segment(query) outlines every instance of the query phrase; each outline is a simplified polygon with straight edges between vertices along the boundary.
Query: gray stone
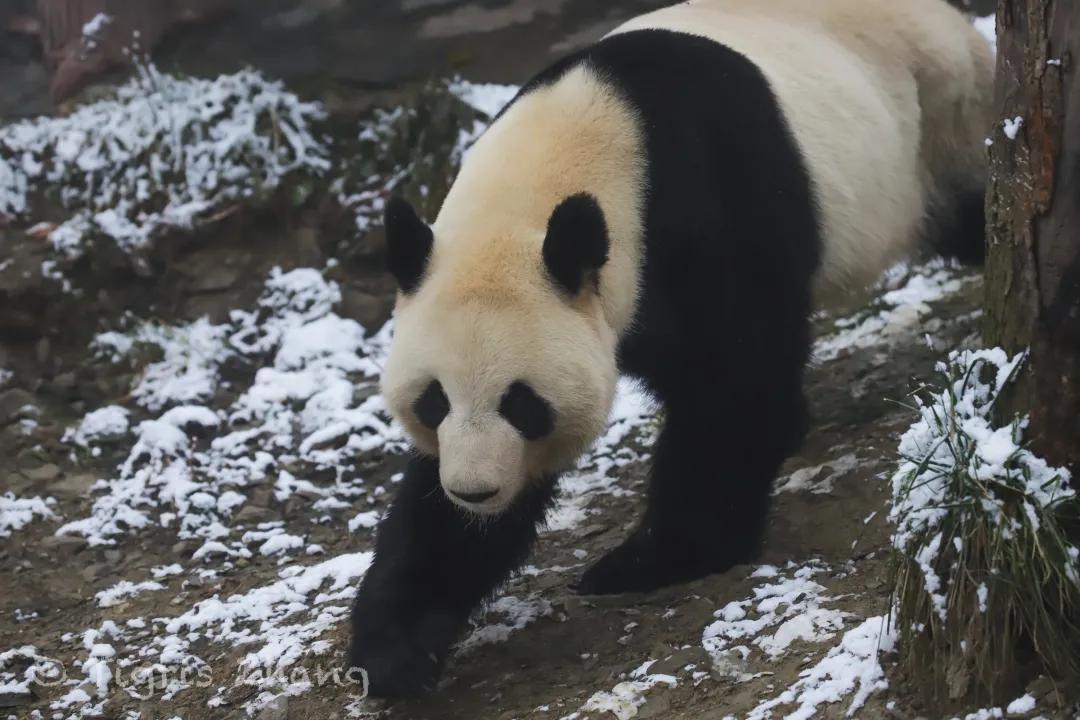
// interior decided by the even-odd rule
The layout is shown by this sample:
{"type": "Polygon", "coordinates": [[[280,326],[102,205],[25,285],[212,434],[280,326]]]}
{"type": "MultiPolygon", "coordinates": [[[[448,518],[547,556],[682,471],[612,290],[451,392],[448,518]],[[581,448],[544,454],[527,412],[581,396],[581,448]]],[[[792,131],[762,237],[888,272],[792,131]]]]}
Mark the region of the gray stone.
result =
{"type": "Polygon", "coordinates": [[[87,541],[84,537],[75,535],[52,535],[45,538],[41,541],[41,546],[55,551],[62,556],[79,552],[87,547],[87,541]]]}
{"type": "Polygon", "coordinates": [[[60,477],[61,471],[59,467],[52,463],[47,463],[38,467],[31,469],[21,471],[26,477],[35,482],[51,482],[60,477]]]}
{"type": "Polygon", "coordinates": [[[273,698],[269,705],[261,709],[255,720],[288,720],[288,698],[284,694],[277,697],[273,698]]]}
{"type": "Polygon", "coordinates": [[[35,396],[20,388],[14,388],[0,393],[0,425],[5,425],[26,416],[28,412],[27,407],[34,407],[35,396]]]}
{"type": "Polygon", "coordinates": [[[265,507],[253,504],[250,502],[244,505],[236,514],[233,518],[233,523],[237,525],[242,525],[251,526],[277,518],[277,514],[265,507]]]}
{"type": "Polygon", "coordinates": [[[49,493],[56,496],[71,498],[83,498],[90,496],[90,489],[97,479],[95,475],[87,473],[73,473],[51,483],[48,488],[49,493]]]}
{"type": "Polygon", "coordinates": [[[368,332],[373,332],[379,329],[390,316],[394,300],[393,294],[376,294],[363,291],[351,287],[347,287],[342,290],[341,315],[357,320],[368,332]]]}
{"type": "Polygon", "coordinates": [[[681,649],[675,652],[668,657],[657,662],[649,668],[649,674],[657,674],[678,675],[687,665],[692,664],[699,670],[707,671],[710,666],[711,660],[709,655],[701,646],[681,649]]]}

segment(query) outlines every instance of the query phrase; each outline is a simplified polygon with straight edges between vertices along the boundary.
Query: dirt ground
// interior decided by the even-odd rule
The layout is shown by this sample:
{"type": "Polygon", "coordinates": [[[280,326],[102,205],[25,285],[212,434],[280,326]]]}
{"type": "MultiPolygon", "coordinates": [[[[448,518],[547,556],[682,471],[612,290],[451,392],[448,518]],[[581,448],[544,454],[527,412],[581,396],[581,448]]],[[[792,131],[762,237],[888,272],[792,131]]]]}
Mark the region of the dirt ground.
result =
{"type": "MultiPolygon", "coordinates": [[[[123,665],[106,694],[86,704],[57,705],[73,686],[36,686],[30,696],[0,685],[0,717],[88,717],[87,706],[107,718],[259,718],[267,720],[369,716],[422,720],[597,717],[715,720],[730,717],[846,717],[862,687],[856,677],[845,690],[835,676],[813,703],[811,693],[782,696],[834,658],[851,630],[889,610],[888,479],[896,465],[897,436],[913,421],[906,400],[949,349],[977,343],[981,286],[976,272],[949,269],[950,290],[931,300],[891,306],[874,293],[831,302],[817,321],[819,359],[807,377],[814,428],[779,480],[763,563],[646,595],[587,599],[569,589],[583,569],[620,541],[641,511],[652,426],[643,422],[607,452],[604,475],[617,482],[566,492],[577,518],[545,533],[529,566],[476,621],[452,659],[439,692],[423,700],[390,704],[357,700],[354,687],[332,683],[263,701],[258,688],[232,685],[252,645],[195,631],[179,635],[206,664],[213,682],[143,694],[118,687],[123,665]],[[706,635],[718,618],[741,612],[760,622],[746,637],[725,636],[726,650],[710,653],[706,635]]],[[[110,545],[93,545],[77,534],[56,534],[61,523],[89,516],[104,491],[95,481],[114,477],[132,449],[128,439],[98,443],[94,452],[63,438],[89,411],[112,404],[129,407],[135,422],[154,417],[130,395],[150,359],[106,360],[88,349],[94,334],[131,327],[133,316],[176,326],[203,318],[226,323],[231,309],[252,307],[272,266],[318,268],[342,287],[337,312],[373,331],[388,316],[391,289],[364,237],[349,246],[358,259],[338,264],[343,222],[323,206],[310,204],[299,210],[264,210],[231,218],[169,252],[153,277],[136,276],[114,259],[100,257],[73,279],[83,294],[75,299],[38,271],[49,251],[21,227],[0,228],[0,367],[12,373],[0,380],[0,495],[56,498],[49,518],[36,517],[0,540],[0,671],[22,672],[29,661],[3,653],[27,646],[64,664],[74,678],[111,620],[125,630],[112,641],[130,667],[138,665],[167,621],[206,603],[271,588],[292,569],[372,548],[372,529],[348,524],[359,509],[384,510],[403,457],[382,445],[358,454],[353,469],[365,488],[354,506],[320,510],[317,493],[301,491],[280,498],[272,482],[254,482],[244,487],[244,504],[230,518],[230,539],[261,526],[298,534],[322,552],[207,559],[196,557],[202,543],[160,526],[125,531],[110,545]],[[126,580],[140,583],[175,563],[180,568],[158,578],[166,587],[104,604],[94,596],[126,580]]],[[[408,83],[456,69],[479,81],[520,82],[543,61],[597,36],[618,21],[660,1],[582,3],[530,0],[489,3],[405,0],[376,8],[313,0],[274,3],[260,34],[244,33],[251,2],[221,25],[181,33],[161,47],[162,64],[194,73],[222,72],[248,61],[344,113],[398,95],[408,83]]],[[[860,718],[962,717],[975,709],[930,702],[908,684],[884,653],[885,678],[869,678],[860,718]]],[[[0,119],[45,112],[47,80],[30,49],[8,44],[0,54],[0,119]]],[[[303,639],[307,651],[294,666],[314,672],[339,664],[348,625],[333,616],[303,639]]],[[[224,409],[253,381],[258,365],[223,366],[222,383],[205,405],[224,409]]],[[[1027,688],[1044,718],[1075,718],[1075,711],[1056,707],[1054,684],[1042,680],[1027,688]]],[[[307,632],[289,620],[244,617],[254,637],[307,632]]],[[[302,463],[295,472],[324,489],[334,483],[302,463]]],[[[1025,692],[1020,688],[1002,688],[1000,705],[1025,692]]],[[[368,380],[356,392],[374,393],[368,380]]]]}
{"type": "MultiPolygon", "coordinates": [[[[277,701],[258,710],[257,718],[331,718],[366,713],[414,719],[573,717],[597,692],[609,692],[649,657],[660,662],[649,671],[679,676],[677,686],[658,685],[642,693],[635,713],[615,717],[716,719],[745,716],[792,684],[835,646],[838,631],[809,640],[797,638],[775,658],[756,650],[727,666],[717,665],[702,647],[702,634],[719,608],[754,596],[766,576],[750,567],[645,595],[585,599],[569,588],[584,566],[618,542],[641,509],[649,430],[625,441],[635,458],[615,471],[622,492],[587,496],[588,521],[544,534],[528,571],[512,581],[504,594],[533,603],[538,610],[518,630],[508,628],[497,608],[477,617],[477,642],[467,640],[451,662],[439,693],[423,700],[387,705],[374,701],[357,704],[350,687],[326,687],[277,701]],[[494,627],[496,642],[482,639],[494,627]]],[[[846,615],[837,631],[888,611],[887,479],[894,467],[897,436],[911,422],[912,412],[902,405],[911,390],[926,379],[945,349],[971,342],[977,333],[979,282],[968,274],[959,292],[933,304],[917,323],[887,341],[847,350],[811,369],[808,387],[816,423],[801,453],[791,460],[778,486],[795,486],[776,495],[764,563],[776,566],[781,578],[808,566],[820,588],[815,604],[846,615]],[[791,472],[810,469],[793,482],[791,472]]],[[[168,530],[146,530],[123,537],[115,546],[90,547],[79,537],[55,535],[56,522],[33,522],[4,540],[0,556],[0,648],[34,645],[42,654],[70,663],[80,656],[79,630],[134,617],[167,618],[207,597],[226,597],[274,582],[283,568],[279,559],[255,556],[201,583],[193,545],[168,530]],[[183,581],[102,609],[93,596],[123,579],[147,579],[150,569],[175,563],[184,567],[183,581]]],[[[86,401],[63,399],[57,373],[46,379],[16,364],[16,386],[0,394],[6,406],[33,405],[37,426],[29,434],[8,423],[0,436],[5,488],[21,496],[55,496],[57,515],[73,519],[88,514],[92,480],[109,475],[124,456],[120,446],[91,459],[59,441],[64,428],[77,423],[86,401]]],[[[106,717],[201,718],[240,717],[255,691],[242,687],[226,691],[227,705],[208,707],[209,698],[219,696],[218,673],[230,678],[246,648],[209,644],[200,647],[215,674],[214,687],[189,687],[167,701],[155,696],[150,702],[115,691],[102,709],[106,717]]],[[[256,485],[236,523],[280,521],[288,528],[302,527],[329,557],[371,548],[371,531],[347,532],[340,521],[314,525],[311,502],[296,498],[281,502],[256,485]]],[[[928,709],[891,669],[888,690],[870,695],[861,717],[939,717],[940,705],[928,709]]],[[[301,660],[312,672],[340,658],[347,624],[342,622],[322,637],[331,643],[329,654],[301,660]]],[[[6,698],[16,718],[46,709],[57,693],[42,690],[39,698],[6,698]]],[[[835,332],[835,317],[864,318],[879,306],[858,310],[864,298],[819,320],[821,337],[835,332]]],[[[377,484],[401,467],[400,457],[390,455],[371,462],[367,480],[377,484]]],[[[845,717],[850,697],[818,707],[817,717],[845,717]]],[[[86,358],[54,355],[53,368],[77,368],[86,358]]],[[[611,717],[602,712],[581,712],[581,717],[611,717]]],[[[1046,717],[1068,717],[1042,706],[1046,717]]],[[[782,703],[773,716],[793,710],[782,703]]],[[[8,361],[20,357],[5,347],[8,361]]]]}

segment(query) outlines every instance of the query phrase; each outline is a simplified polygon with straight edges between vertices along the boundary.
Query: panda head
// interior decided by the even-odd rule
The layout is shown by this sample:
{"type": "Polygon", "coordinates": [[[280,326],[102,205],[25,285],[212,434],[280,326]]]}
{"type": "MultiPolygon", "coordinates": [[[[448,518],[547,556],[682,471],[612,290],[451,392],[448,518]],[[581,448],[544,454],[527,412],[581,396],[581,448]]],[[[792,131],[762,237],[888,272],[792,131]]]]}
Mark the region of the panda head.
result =
{"type": "Polygon", "coordinates": [[[441,485],[452,502],[477,514],[494,515],[509,509],[524,490],[537,483],[552,482],[556,474],[569,468],[605,426],[616,384],[615,333],[604,318],[600,300],[600,270],[607,260],[608,238],[603,213],[593,196],[578,193],[564,198],[546,213],[547,225],[533,228],[512,218],[485,217],[464,222],[440,220],[429,228],[405,201],[390,200],[385,217],[388,265],[401,287],[396,306],[394,335],[381,386],[392,414],[402,423],[420,452],[438,457],[441,485]]]}

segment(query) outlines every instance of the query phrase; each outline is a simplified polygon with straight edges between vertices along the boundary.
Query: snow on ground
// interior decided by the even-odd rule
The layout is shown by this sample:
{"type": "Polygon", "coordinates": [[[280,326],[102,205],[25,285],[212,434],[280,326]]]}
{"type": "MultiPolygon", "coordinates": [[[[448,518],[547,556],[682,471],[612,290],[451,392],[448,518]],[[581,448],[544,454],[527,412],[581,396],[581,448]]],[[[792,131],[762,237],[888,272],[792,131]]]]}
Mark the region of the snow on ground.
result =
{"type": "MultiPolygon", "coordinates": [[[[204,320],[180,328],[138,323],[127,331],[101,334],[94,343],[97,352],[120,360],[144,344],[157,346],[162,359],[148,365],[134,383],[130,405],[94,409],[64,436],[75,452],[93,452],[103,442],[126,448],[115,471],[95,484],[93,509],[84,517],[67,517],[57,533],[82,535],[93,545],[109,545],[126,535],[162,531],[197,544],[190,561],[153,568],[152,577],[128,578],[97,594],[110,619],[70,635],[82,648],[66,694],[53,705],[57,719],[92,716],[111,693],[148,688],[165,700],[196,681],[198,670],[226,652],[240,653],[237,661],[254,693],[246,703],[250,711],[312,687],[288,673],[304,658],[329,651],[325,633],[345,618],[351,592],[370,562],[370,552],[319,558],[323,548],[309,544],[303,527],[276,522],[236,523],[256,487],[268,485],[279,502],[301,493],[321,514],[319,520],[347,531],[370,532],[381,512],[363,507],[388,491],[365,480],[362,463],[405,450],[404,435],[389,418],[376,386],[392,327],[371,333],[333,310],[342,297],[337,286],[315,268],[272,272],[254,308],[234,310],[228,322],[216,326],[204,320]],[[226,597],[215,595],[161,617],[131,615],[144,593],[173,592],[191,578],[209,582],[257,553],[281,559],[276,580],[226,597]],[[232,384],[227,403],[221,403],[221,368],[234,359],[252,367],[249,384],[232,384]]],[[[736,683],[755,677],[796,648],[819,647],[819,657],[794,684],[761,701],[749,717],[812,717],[823,704],[843,702],[854,713],[884,682],[877,651],[891,647],[891,637],[881,635],[881,618],[851,617],[814,578],[831,570],[815,562],[800,566],[758,568],[752,596],[720,607],[698,641],[716,670],[736,683]]],[[[569,530],[584,524],[604,496],[630,493],[617,482],[622,467],[646,461],[656,428],[655,405],[634,382],[621,380],[607,431],[562,483],[562,497],[548,517],[547,533],[569,530]]],[[[836,323],[837,332],[818,343],[820,363],[855,348],[885,346],[913,327],[926,305],[959,290],[965,282],[939,263],[894,274],[884,295],[869,311],[836,323]]],[[[554,611],[550,600],[539,595],[502,595],[476,614],[474,630],[459,644],[458,656],[501,642],[554,611]]],[[[704,678],[699,671],[650,675],[651,659],[616,685],[587,699],[570,718],[607,714],[629,719],[653,691],[704,678]]],[[[832,481],[855,466],[856,455],[844,451],[832,462],[793,473],[778,484],[781,492],[826,492],[832,481]]],[[[0,497],[0,533],[12,533],[31,521],[54,517],[46,500],[0,497]]],[[[527,568],[524,574],[573,571],[575,567],[527,568]]],[[[0,668],[0,681],[18,683],[21,679],[0,668]]],[[[8,651],[33,657],[33,649],[8,651]]]]}
{"type": "MultiPolygon", "coordinates": [[[[97,336],[92,349],[100,355],[126,361],[151,345],[160,359],[145,365],[131,388],[131,402],[92,410],[63,436],[73,452],[98,456],[104,446],[121,448],[122,462],[93,486],[93,507],[82,517],[66,517],[56,533],[82,535],[92,546],[110,545],[127,536],[156,532],[195,544],[189,560],[154,567],[148,575],[121,580],[95,596],[105,618],[84,629],[72,628],[64,640],[80,650],[63,695],[52,707],[55,720],[94,716],[113,692],[168,699],[199,681],[199,672],[231,652],[253,693],[244,705],[249,712],[312,688],[311,680],[290,673],[306,658],[330,651],[326,633],[345,618],[354,586],[371,562],[367,551],[326,557],[302,524],[240,520],[258,490],[269,487],[277,503],[300,497],[319,514],[315,521],[349,532],[371,532],[384,508],[371,506],[389,490],[370,481],[366,468],[406,449],[402,430],[390,420],[376,386],[393,327],[373,333],[334,311],[342,293],[318,268],[271,272],[254,307],[235,309],[223,324],[202,320],[171,328],[148,320],[97,336]],[[258,555],[275,559],[278,577],[242,591],[186,603],[182,594],[164,617],[143,617],[134,610],[147,593],[176,593],[189,582],[210,583],[258,555]],[[225,383],[221,375],[231,363],[251,369],[249,380],[225,383]]],[[[116,100],[84,107],[65,119],[22,122],[0,130],[0,215],[24,218],[42,184],[58,187],[71,217],[48,235],[56,249],[77,256],[93,235],[106,235],[128,250],[141,250],[164,228],[189,225],[236,200],[273,188],[292,172],[323,172],[329,165],[309,127],[322,113],[250,71],[209,81],[175,79],[146,67],[140,77],[119,90],[116,100]],[[275,116],[282,143],[273,146],[253,129],[267,114],[275,116]],[[183,181],[174,186],[165,177],[182,167],[183,181]],[[126,162],[146,154],[147,163],[126,162]]],[[[819,562],[757,569],[752,596],[722,606],[695,640],[718,672],[736,683],[757,677],[795,648],[816,647],[819,657],[794,684],[761,701],[749,717],[811,717],[825,704],[844,702],[853,714],[885,682],[877,654],[892,646],[879,618],[852,617],[814,578],[832,571],[819,562]]],[[[560,499],[547,518],[547,534],[580,528],[607,497],[633,493],[619,483],[622,468],[644,462],[655,439],[656,407],[638,385],[621,379],[607,431],[561,484],[560,499]]],[[[825,364],[854,351],[887,347],[926,330],[930,305],[960,291],[968,281],[943,262],[889,271],[872,306],[834,325],[814,346],[815,363],[825,364]]],[[[598,715],[633,718],[651,693],[681,684],[702,682],[707,674],[691,665],[675,674],[649,672],[658,660],[648,659],[605,691],[594,693],[567,719],[598,715]]],[[[505,594],[483,607],[457,651],[459,657],[505,640],[555,611],[550,600],[538,594],[505,594]]],[[[454,82],[449,90],[483,116],[459,134],[454,156],[459,159],[518,88],[454,82]]],[[[777,483],[777,492],[826,492],[859,461],[846,450],[833,462],[798,470],[777,483]]],[[[0,652],[0,689],[18,691],[52,666],[32,645],[0,652]]],[[[0,495],[0,538],[32,522],[56,519],[51,499],[17,497],[0,495]]],[[[368,193],[348,199],[362,230],[377,222],[383,198],[396,179],[379,178],[368,193]]],[[[577,571],[580,565],[524,569],[523,575],[577,571]]],[[[220,687],[210,706],[226,703],[226,688],[220,687]]]]}
{"type": "Polygon", "coordinates": [[[878,654],[891,652],[895,646],[895,636],[889,632],[886,616],[870,617],[843,635],[839,644],[833,647],[822,660],[800,674],[800,679],[776,697],[760,704],[747,715],[747,720],[761,720],[772,717],[776,707],[795,706],[784,712],[784,717],[793,720],[805,720],[814,716],[823,704],[843,702],[850,698],[845,715],[852,716],[865,704],[870,695],[888,687],[878,654]]]}
{"type": "Polygon", "coordinates": [[[952,264],[942,260],[937,260],[927,264],[909,268],[905,263],[888,270],[878,286],[885,291],[868,307],[852,316],[833,321],[834,331],[816,340],[813,350],[813,364],[820,365],[856,351],[879,347],[884,350],[919,333],[929,335],[941,328],[942,320],[936,318],[926,321],[932,310],[932,303],[936,303],[958,293],[968,284],[976,281],[975,276],[961,276],[952,264]]]}
{"type": "Polygon", "coordinates": [[[843,626],[846,613],[827,607],[829,598],[823,594],[824,588],[810,578],[826,570],[820,564],[812,563],[802,567],[790,565],[783,574],[773,566],[762,566],[756,570],[754,576],[770,579],[754,589],[754,597],[741,601],[733,601],[715,612],[716,620],[703,631],[702,644],[713,660],[714,668],[737,668],[754,647],[773,659],[783,654],[794,641],[820,642],[832,638],[843,626]]]}
{"type": "Polygon", "coordinates": [[[19,498],[10,492],[0,494],[0,538],[10,537],[13,532],[20,529],[37,518],[47,519],[56,517],[51,507],[56,502],[51,498],[43,499],[39,497],[25,498],[19,498]]]}

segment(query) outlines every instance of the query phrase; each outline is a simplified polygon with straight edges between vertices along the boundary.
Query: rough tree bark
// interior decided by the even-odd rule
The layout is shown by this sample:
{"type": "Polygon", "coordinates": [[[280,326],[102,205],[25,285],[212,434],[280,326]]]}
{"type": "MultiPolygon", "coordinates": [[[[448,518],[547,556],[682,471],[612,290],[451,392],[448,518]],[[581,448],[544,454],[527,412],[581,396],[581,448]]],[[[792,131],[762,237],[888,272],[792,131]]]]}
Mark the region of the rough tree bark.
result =
{"type": "Polygon", "coordinates": [[[987,341],[1014,352],[1030,347],[1030,361],[1010,403],[1017,412],[1031,412],[1030,434],[1036,450],[1054,464],[1066,464],[1080,479],[1080,72],[1080,0],[1000,0],[997,13],[998,37],[996,100],[1000,119],[990,135],[990,184],[987,201],[988,237],[984,333],[987,341]]]}

